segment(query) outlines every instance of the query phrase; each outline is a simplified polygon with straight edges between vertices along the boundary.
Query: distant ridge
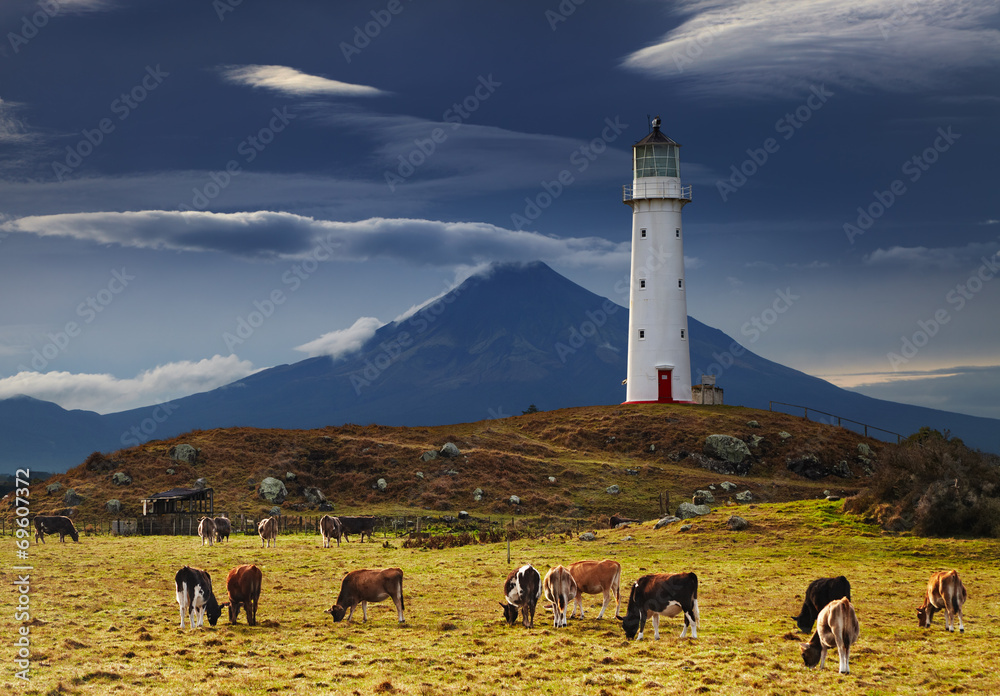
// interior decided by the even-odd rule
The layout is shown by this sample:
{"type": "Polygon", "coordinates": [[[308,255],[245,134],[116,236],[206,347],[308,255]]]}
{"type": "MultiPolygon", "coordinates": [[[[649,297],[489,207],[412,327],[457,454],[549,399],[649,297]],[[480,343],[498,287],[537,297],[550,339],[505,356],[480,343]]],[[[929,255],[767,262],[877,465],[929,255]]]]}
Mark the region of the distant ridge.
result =
{"type": "MultiPolygon", "coordinates": [[[[336,359],[317,357],[264,370],[225,387],[175,400],[168,407],[148,407],[104,415],[82,411],[67,411],[53,404],[24,397],[0,401],[0,471],[10,471],[27,463],[53,471],[66,471],[95,450],[109,452],[150,439],[171,437],[190,430],[223,427],[310,428],[347,423],[395,425],[430,425],[476,421],[518,414],[533,402],[542,411],[572,406],[617,404],[624,400],[628,310],[577,285],[540,262],[525,264],[497,264],[402,320],[384,325],[357,351],[336,359]]],[[[733,350],[734,339],[689,317],[693,381],[704,371],[716,373],[727,404],[766,409],[770,400],[802,404],[907,435],[924,426],[948,430],[974,448],[1000,452],[1000,421],[879,400],[849,391],[746,351],[733,350]]]]}

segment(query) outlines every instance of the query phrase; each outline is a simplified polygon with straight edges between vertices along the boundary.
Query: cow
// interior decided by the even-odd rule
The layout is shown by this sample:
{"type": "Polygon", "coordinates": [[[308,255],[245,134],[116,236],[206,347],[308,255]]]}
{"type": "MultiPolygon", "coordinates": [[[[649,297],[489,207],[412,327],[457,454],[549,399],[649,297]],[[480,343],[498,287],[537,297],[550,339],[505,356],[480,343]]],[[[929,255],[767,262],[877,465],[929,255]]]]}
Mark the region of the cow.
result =
{"type": "Polygon", "coordinates": [[[379,602],[391,597],[396,607],[399,624],[404,623],[403,572],[400,568],[389,568],[381,570],[365,569],[351,571],[344,577],[336,603],[324,613],[330,613],[336,623],[346,617],[350,623],[357,604],[362,604],[363,620],[367,621],[367,602],[379,602]]]}
{"type": "Polygon", "coordinates": [[[820,578],[811,582],[807,588],[800,615],[792,617],[801,632],[807,633],[811,631],[820,611],[830,602],[845,597],[851,600],[851,588],[850,583],[844,575],[831,578],[820,578]]]}
{"type": "Polygon", "coordinates": [[[955,570],[935,572],[929,580],[923,604],[917,608],[918,626],[929,629],[934,613],[939,610],[944,609],[946,617],[946,631],[954,632],[954,619],[957,615],[959,626],[959,631],[964,633],[963,615],[962,608],[967,598],[967,592],[958,574],[955,570]]]}
{"type": "Polygon", "coordinates": [[[59,534],[60,541],[64,543],[66,535],[69,535],[75,543],[79,541],[79,535],[72,521],[67,516],[43,516],[39,515],[34,518],[34,523],[36,531],[36,541],[40,541],[45,544],[44,539],[45,534],[59,534]]]}
{"type": "Polygon", "coordinates": [[[627,639],[642,640],[646,619],[652,617],[655,640],[659,639],[659,616],[673,617],[683,612],[685,624],[680,634],[681,638],[685,637],[687,630],[691,627],[691,637],[696,639],[699,619],[697,595],[698,579],[694,573],[686,572],[674,574],[662,573],[642,576],[632,586],[625,616],[622,620],[623,628],[627,639]]]}
{"type": "Polygon", "coordinates": [[[250,564],[244,564],[231,569],[227,577],[227,588],[229,596],[229,601],[222,603],[220,607],[228,607],[230,624],[236,624],[241,606],[245,608],[248,626],[256,626],[256,615],[262,581],[262,572],[258,566],[250,564]]]}
{"type": "Polygon", "coordinates": [[[211,626],[215,626],[221,614],[222,610],[213,593],[210,575],[205,570],[185,566],[175,574],[176,597],[180,607],[180,627],[183,628],[185,615],[189,616],[189,630],[195,629],[195,618],[197,615],[197,626],[201,628],[206,613],[211,626]]]}
{"type": "Polygon", "coordinates": [[[519,609],[521,613],[523,625],[527,628],[533,627],[533,620],[537,603],[542,593],[541,576],[533,566],[527,564],[509,573],[504,584],[504,593],[508,603],[500,602],[506,622],[512,626],[516,623],[519,609]]]}
{"type": "Polygon", "coordinates": [[[213,518],[204,517],[200,519],[198,527],[198,534],[202,541],[202,546],[207,542],[209,546],[212,546],[216,535],[216,526],[213,518]]]}
{"type": "Polygon", "coordinates": [[[851,645],[857,641],[860,632],[858,620],[850,599],[843,597],[832,601],[822,608],[817,619],[816,631],[809,642],[800,645],[802,656],[806,667],[823,669],[828,650],[836,647],[839,655],[839,673],[849,674],[849,655],[851,645]]]}
{"type": "Polygon", "coordinates": [[[638,519],[623,517],[619,512],[609,518],[609,524],[611,529],[617,528],[621,525],[642,522],[638,519]]]}
{"type": "Polygon", "coordinates": [[[223,536],[228,541],[231,531],[231,523],[229,519],[225,517],[215,517],[214,520],[216,528],[216,541],[219,542],[223,541],[223,536]]]}
{"type": "Polygon", "coordinates": [[[612,594],[616,602],[616,609],[615,618],[619,619],[620,607],[620,586],[621,564],[611,559],[601,561],[579,561],[569,565],[569,570],[577,584],[577,592],[575,597],[574,608],[570,615],[571,619],[579,608],[579,618],[583,618],[582,594],[603,594],[604,600],[602,608],[597,618],[601,619],[610,603],[612,594]]]}
{"type": "Polygon", "coordinates": [[[577,584],[569,570],[560,564],[549,569],[544,578],[542,585],[545,598],[551,603],[554,616],[553,624],[554,628],[567,626],[567,609],[571,599],[577,595],[577,584]]]}
{"type": "Polygon", "coordinates": [[[339,519],[344,539],[349,542],[349,534],[359,534],[363,543],[366,533],[371,541],[375,525],[375,517],[371,516],[340,516],[339,519]]]}
{"type": "Polygon", "coordinates": [[[271,516],[262,520],[258,524],[258,532],[262,542],[262,547],[270,547],[272,542],[276,548],[277,520],[271,516]]]}
{"type": "Polygon", "coordinates": [[[321,519],[319,525],[323,548],[329,548],[331,539],[335,538],[339,548],[343,529],[342,531],[341,521],[336,516],[324,515],[321,519]]]}

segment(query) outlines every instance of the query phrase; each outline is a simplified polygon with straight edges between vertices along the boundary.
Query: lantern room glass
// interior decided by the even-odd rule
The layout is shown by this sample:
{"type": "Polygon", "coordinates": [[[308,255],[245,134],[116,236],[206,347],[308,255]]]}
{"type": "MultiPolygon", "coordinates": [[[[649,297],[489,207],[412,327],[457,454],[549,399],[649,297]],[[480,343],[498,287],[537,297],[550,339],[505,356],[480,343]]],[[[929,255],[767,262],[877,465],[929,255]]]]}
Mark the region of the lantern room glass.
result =
{"type": "Polygon", "coordinates": [[[635,178],[654,177],[679,177],[679,168],[677,146],[673,144],[648,144],[634,146],[634,170],[635,178]]]}

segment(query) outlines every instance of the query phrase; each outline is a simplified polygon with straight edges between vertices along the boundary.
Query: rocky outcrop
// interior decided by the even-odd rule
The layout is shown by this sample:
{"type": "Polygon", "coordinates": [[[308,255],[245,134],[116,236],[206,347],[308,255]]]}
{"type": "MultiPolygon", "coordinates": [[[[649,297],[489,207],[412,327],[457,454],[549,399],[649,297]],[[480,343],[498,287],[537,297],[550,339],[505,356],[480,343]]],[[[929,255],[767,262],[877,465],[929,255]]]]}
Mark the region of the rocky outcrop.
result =
{"type": "Polygon", "coordinates": [[[711,512],[711,508],[707,505],[695,505],[691,503],[684,502],[679,505],[676,514],[677,517],[681,519],[687,519],[709,514],[711,512]]]}
{"type": "Polygon", "coordinates": [[[132,478],[126,472],[120,471],[113,474],[112,478],[112,482],[116,485],[127,485],[132,483],[132,478]]]}
{"type": "Polygon", "coordinates": [[[273,477],[266,477],[260,484],[258,491],[259,497],[272,503],[278,505],[284,502],[288,494],[287,490],[283,482],[273,477]]]}
{"type": "Polygon", "coordinates": [[[196,464],[200,450],[188,444],[180,444],[172,447],[168,452],[168,456],[176,461],[184,462],[192,465],[196,464]]]}
{"type": "Polygon", "coordinates": [[[703,452],[707,456],[737,465],[742,463],[751,457],[751,452],[743,441],[733,436],[720,434],[714,434],[707,437],[703,446],[703,452]]]}
{"type": "Polygon", "coordinates": [[[444,457],[451,458],[456,457],[460,455],[460,450],[454,443],[448,442],[439,450],[439,454],[444,457]]]}

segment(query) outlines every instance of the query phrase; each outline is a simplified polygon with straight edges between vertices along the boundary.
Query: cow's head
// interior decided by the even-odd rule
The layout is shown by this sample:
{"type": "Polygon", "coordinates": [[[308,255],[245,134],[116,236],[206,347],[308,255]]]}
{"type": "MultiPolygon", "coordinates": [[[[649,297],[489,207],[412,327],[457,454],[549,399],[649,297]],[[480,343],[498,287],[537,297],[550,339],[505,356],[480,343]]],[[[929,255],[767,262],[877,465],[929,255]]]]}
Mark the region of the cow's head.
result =
{"type": "Polygon", "coordinates": [[[338,604],[335,604],[329,609],[324,612],[330,614],[333,618],[335,622],[339,622],[343,619],[347,612],[345,608],[338,604]]]}
{"type": "Polygon", "coordinates": [[[818,644],[810,643],[800,643],[800,649],[804,663],[807,668],[815,668],[819,663],[822,652],[822,648],[818,644]]]}
{"type": "Polygon", "coordinates": [[[508,625],[516,625],[518,618],[518,607],[512,604],[500,602],[499,603],[503,610],[504,618],[508,625]]]}
{"type": "Polygon", "coordinates": [[[919,627],[928,628],[931,626],[931,621],[936,608],[932,605],[928,604],[923,606],[918,606],[917,611],[918,625],[919,627]]]}
{"type": "Polygon", "coordinates": [[[638,614],[626,613],[626,615],[620,619],[627,640],[633,640],[639,631],[640,623],[640,619],[638,614]]]}
{"type": "Polygon", "coordinates": [[[70,529],[69,534],[73,540],[75,542],[79,542],[79,534],[77,530],[74,527],[70,529]]]}
{"type": "Polygon", "coordinates": [[[206,605],[206,614],[210,625],[214,627],[217,623],[222,614],[222,608],[215,599],[213,595],[210,600],[206,605]]]}

